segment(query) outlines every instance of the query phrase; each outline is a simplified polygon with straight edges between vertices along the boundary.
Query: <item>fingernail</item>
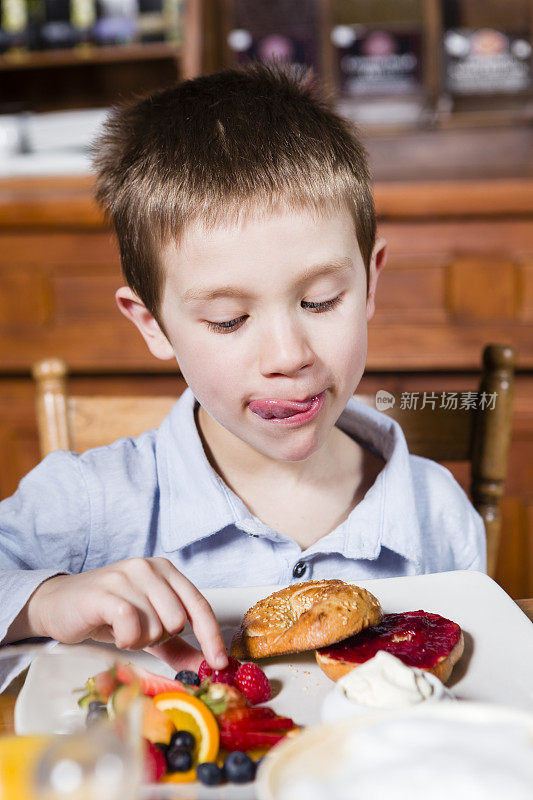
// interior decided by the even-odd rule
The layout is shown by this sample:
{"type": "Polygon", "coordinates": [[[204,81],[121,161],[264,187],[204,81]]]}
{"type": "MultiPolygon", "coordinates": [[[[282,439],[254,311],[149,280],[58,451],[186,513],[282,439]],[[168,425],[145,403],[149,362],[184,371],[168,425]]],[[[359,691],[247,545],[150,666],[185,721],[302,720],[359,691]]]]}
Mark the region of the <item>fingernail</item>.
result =
{"type": "Polygon", "coordinates": [[[224,669],[228,664],[228,658],[225,652],[221,651],[215,656],[215,660],[214,667],[218,669],[224,669]]]}

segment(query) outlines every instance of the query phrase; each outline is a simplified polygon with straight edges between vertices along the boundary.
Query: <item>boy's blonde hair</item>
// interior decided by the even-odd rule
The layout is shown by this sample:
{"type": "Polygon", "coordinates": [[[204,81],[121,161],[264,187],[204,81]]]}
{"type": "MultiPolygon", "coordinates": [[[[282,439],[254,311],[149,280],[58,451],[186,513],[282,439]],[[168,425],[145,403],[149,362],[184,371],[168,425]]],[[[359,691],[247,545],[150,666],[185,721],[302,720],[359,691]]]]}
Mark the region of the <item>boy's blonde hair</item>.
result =
{"type": "Polygon", "coordinates": [[[200,221],[207,229],[236,220],[244,214],[270,213],[278,208],[307,208],[319,213],[343,207],[349,209],[353,217],[357,239],[367,272],[375,242],[375,214],[365,151],[352,125],[339,117],[319,95],[312,72],[303,68],[256,64],[245,68],[228,70],[178,84],[147,97],[114,108],[93,148],[97,182],[97,199],[114,222],[126,281],[157,319],[164,285],[159,253],[170,240],[179,242],[189,224],[200,221]]]}

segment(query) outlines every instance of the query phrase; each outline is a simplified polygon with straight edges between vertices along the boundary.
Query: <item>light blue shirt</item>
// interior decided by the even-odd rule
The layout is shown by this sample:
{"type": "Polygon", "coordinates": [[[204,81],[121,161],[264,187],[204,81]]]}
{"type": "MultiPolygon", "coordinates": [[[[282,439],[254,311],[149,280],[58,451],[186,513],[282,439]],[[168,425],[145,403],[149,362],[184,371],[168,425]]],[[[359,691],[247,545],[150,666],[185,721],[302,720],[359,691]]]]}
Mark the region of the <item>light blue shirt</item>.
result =
{"type": "Polygon", "coordinates": [[[400,426],[385,415],[351,398],[336,425],[386,462],[372,487],[343,523],[303,551],[292,538],[261,523],[209,465],[193,417],[196,400],[188,388],[158,429],[80,454],[63,451],[53,452],[22,480],[16,494],[0,503],[0,639],[41,581],[58,573],[80,573],[129,557],[165,556],[198,587],[288,584],[294,581],[335,577],[349,581],[463,569],[486,570],[486,548],[483,522],[449,471],[433,461],[410,455],[400,426]]]}

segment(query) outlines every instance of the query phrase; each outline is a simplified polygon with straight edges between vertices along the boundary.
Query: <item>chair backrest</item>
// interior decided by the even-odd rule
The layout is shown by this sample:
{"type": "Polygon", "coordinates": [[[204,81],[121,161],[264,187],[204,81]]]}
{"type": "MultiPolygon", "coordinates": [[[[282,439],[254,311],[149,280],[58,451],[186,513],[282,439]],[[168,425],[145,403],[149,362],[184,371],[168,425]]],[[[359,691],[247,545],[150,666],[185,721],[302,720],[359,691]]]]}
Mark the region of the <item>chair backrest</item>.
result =
{"type": "MultiPolygon", "coordinates": [[[[473,503],[483,518],[487,535],[488,573],[494,575],[500,538],[501,522],[499,507],[507,471],[508,453],[511,434],[515,352],[510,346],[489,345],[484,349],[481,380],[477,392],[434,391],[419,398],[415,393],[406,394],[383,411],[401,424],[411,453],[446,462],[469,461],[471,466],[471,481],[470,490],[473,503]]],[[[41,453],[43,457],[55,449],[67,449],[79,452],[111,442],[123,436],[135,436],[147,429],[157,427],[176,401],[176,396],[132,396],[122,397],[100,396],[69,396],[67,389],[67,366],[63,360],[52,358],[34,364],[33,373],[37,387],[37,416],[41,453]]],[[[356,395],[359,399],[375,407],[376,396],[356,395]]]]}

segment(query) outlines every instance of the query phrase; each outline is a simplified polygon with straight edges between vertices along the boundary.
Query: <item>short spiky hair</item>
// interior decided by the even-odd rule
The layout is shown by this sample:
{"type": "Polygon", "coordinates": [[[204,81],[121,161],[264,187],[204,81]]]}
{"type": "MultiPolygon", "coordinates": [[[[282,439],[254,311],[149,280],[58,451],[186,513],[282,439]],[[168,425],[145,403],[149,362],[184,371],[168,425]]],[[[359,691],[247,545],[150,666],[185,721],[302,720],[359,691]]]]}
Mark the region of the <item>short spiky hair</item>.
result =
{"type": "Polygon", "coordinates": [[[188,225],[199,221],[208,229],[248,213],[268,213],[278,208],[308,208],[318,212],[347,206],[353,217],[358,243],[367,271],[375,241],[375,216],[366,155],[352,125],[341,119],[318,93],[312,72],[303,68],[256,64],[240,69],[233,69],[187,81],[113,109],[93,147],[98,200],[112,220],[117,234],[125,280],[157,318],[164,284],[159,253],[171,239],[179,242],[188,225]]]}

